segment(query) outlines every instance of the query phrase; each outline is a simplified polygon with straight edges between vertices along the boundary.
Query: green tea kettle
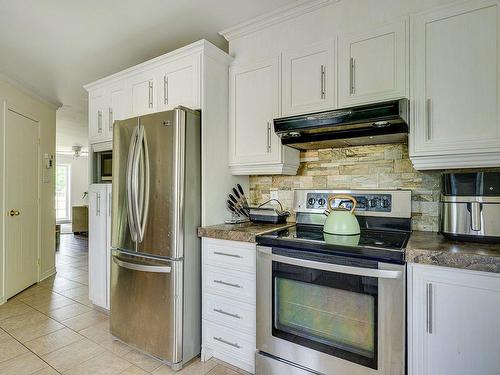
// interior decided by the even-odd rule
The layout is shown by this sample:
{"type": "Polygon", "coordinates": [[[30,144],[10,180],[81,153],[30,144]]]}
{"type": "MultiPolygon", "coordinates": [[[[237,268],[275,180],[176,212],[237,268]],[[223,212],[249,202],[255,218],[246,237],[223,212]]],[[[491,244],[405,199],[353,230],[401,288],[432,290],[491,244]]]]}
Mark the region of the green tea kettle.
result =
{"type": "Polygon", "coordinates": [[[324,224],[323,232],[334,235],[360,235],[360,228],[359,223],[354,214],[357,203],[356,199],[354,197],[347,195],[331,195],[328,200],[328,209],[324,212],[329,214],[324,224]],[[346,209],[339,207],[333,207],[332,202],[334,203],[336,199],[346,199],[352,201],[353,203],[351,210],[346,209]]]}

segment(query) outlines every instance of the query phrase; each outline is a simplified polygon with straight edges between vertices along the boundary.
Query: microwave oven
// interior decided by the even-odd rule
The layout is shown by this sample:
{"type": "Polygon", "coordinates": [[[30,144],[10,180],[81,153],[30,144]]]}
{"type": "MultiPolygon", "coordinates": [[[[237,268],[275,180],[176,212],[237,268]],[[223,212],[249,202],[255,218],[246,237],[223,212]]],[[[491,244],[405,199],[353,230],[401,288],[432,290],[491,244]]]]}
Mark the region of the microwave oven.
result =
{"type": "Polygon", "coordinates": [[[112,182],[112,151],[103,151],[95,153],[96,182],[112,182]]]}

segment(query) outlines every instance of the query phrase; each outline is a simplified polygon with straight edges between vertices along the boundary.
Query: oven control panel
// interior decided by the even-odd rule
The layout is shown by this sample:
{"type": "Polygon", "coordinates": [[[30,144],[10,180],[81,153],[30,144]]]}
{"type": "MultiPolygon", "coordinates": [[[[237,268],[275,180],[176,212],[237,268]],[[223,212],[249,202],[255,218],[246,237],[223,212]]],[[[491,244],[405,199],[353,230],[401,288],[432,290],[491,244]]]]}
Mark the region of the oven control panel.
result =
{"type": "MultiPolygon", "coordinates": [[[[363,195],[351,194],[357,201],[356,211],[383,212],[391,212],[392,202],[392,196],[389,194],[377,194],[363,195]]],[[[333,194],[312,192],[307,194],[306,203],[308,209],[326,210],[328,206],[328,198],[333,194]]],[[[336,199],[334,207],[341,207],[347,209],[352,209],[352,201],[345,199],[336,199]]]]}

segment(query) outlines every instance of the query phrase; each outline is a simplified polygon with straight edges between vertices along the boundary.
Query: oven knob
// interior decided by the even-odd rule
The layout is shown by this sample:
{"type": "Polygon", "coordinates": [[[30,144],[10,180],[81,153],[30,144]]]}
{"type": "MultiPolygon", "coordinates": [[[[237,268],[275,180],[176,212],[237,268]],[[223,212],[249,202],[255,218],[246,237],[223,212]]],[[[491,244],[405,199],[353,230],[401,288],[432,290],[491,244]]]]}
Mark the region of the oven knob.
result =
{"type": "Polygon", "coordinates": [[[318,201],[318,203],[320,206],[324,206],[326,202],[324,198],[320,198],[318,201]]]}
{"type": "Polygon", "coordinates": [[[389,208],[390,206],[390,201],[386,199],[383,199],[382,202],[382,207],[385,208],[389,208]]]}
{"type": "Polygon", "coordinates": [[[374,198],[369,201],[369,205],[371,208],[375,208],[379,204],[379,200],[378,198],[374,198]]]}
{"type": "Polygon", "coordinates": [[[316,204],[316,199],[314,198],[309,198],[308,201],[308,205],[313,206],[314,206],[315,202],[316,204]]]}

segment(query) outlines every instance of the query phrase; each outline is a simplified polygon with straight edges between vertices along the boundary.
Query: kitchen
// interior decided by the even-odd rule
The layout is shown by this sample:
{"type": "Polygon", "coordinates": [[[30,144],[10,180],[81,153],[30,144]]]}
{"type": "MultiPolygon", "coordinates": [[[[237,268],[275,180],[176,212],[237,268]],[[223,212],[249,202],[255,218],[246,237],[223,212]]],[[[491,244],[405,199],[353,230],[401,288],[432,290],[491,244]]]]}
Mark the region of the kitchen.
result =
{"type": "MultiPolygon", "coordinates": [[[[299,0],[219,32],[227,42],[226,51],[203,39],[85,85],[88,95],[90,181],[89,194],[89,297],[95,308],[109,315],[112,337],[162,362],[165,369],[189,373],[193,361],[226,365],[226,373],[283,374],[412,374],[500,374],[498,327],[494,322],[500,311],[500,120],[498,116],[500,79],[499,4],[497,0],[437,1],[299,0]]],[[[210,366],[196,373],[210,373],[210,366]]]]}

